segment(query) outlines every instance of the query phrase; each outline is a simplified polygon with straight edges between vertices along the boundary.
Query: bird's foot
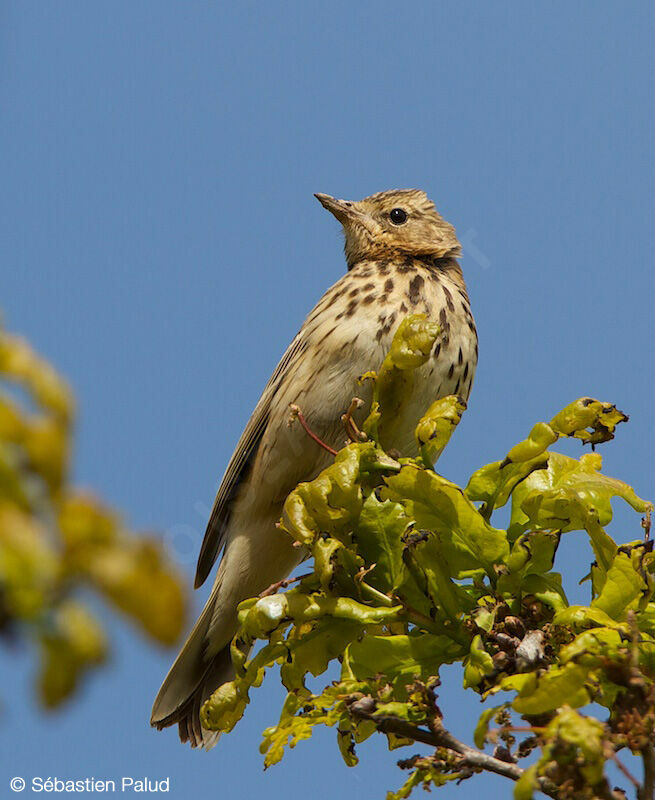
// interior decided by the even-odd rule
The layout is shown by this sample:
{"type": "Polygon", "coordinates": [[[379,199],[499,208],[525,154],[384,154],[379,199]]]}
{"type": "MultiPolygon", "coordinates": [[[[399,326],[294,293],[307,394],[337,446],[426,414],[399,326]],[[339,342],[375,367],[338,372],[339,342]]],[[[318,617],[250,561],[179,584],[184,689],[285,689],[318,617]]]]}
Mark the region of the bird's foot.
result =
{"type": "Polygon", "coordinates": [[[364,404],[364,400],[354,396],[346,413],[341,416],[341,420],[344,425],[348,437],[351,442],[362,442],[367,440],[367,435],[359,429],[352,416],[355,410],[362,407],[364,404]]]}

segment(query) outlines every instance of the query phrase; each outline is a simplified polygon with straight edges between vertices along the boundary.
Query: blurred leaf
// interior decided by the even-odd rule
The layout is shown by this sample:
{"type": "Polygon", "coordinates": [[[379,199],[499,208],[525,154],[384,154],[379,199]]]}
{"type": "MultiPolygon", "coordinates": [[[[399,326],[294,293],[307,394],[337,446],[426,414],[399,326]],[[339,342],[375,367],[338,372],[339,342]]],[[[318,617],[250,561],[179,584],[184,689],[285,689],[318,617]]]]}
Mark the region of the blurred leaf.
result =
{"type": "Polygon", "coordinates": [[[506,707],[503,705],[494,706],[482,712],[476,725],[473,736],[474,742],[479,749],[483,749],[486,741],[490,723],[496,715],[500,709],[506,707]]]}
{"type": "Polygon", "coordinates": [[[23,338],[11,335],[0,330],[0,375],[3,379],[17,384],[26,390],[38,405],[57,419],[66,427],[71,420],[74,412],[74,403],[71,391],[67,384],[49,363],[38,356],[23,338]]]}
{"type": "Polygon", "coordinates": [[[55,601],[61,581],[61,562],[58,554],[42,524],[19,509],[9,504],[0,504],[0,583],[3,588],[3,602],[11,617],[27,621],[37,620],[55,601]]]}
{"type": "Polygon", "coordinates": [[[108,646],[101,626],[76,597],[81,589],[96,591],[158,641],[170,645],[177,640],[184,624],[186,601],[181,578],[167,561],[162,544],[157,539],[136,537],[122,525],[117,515],[89,496],[83,496],[67,483],[74,407],[72,393],[64,380],[21,339],[0,331],[0,632],[10,626],[13,632],[40,644],[39,698],[50,709],[67,699],[77,688],[83,676],[104,661],[108,646]]]}
{"type": "Polygon", "coordinates": [[[59,517],[61,533],[66,547],[66,562],[77,577],[87,581],[97,589],[117,608],[139,625],[150,636],[164,644],[173,644],[180,637],[185,618],[185,600],[181,578],[168,562],[160,544],[156,539],[134,538],[122,527],[120,519],[89,495],[71,493],[62,504],[59,517]]]}
{"type": "Polygon", "coordinates": [[[49,708],[55,707],[71,695],[77,687],[81,679],[90,668],[102,663],[106,659],[107,647],[105,636],[99,624],[84,607],[72,601],[60,604],[52,618],[52,626],[41,633],[41,666],[39,680],[39,694],[44,705],[49,708]]]}

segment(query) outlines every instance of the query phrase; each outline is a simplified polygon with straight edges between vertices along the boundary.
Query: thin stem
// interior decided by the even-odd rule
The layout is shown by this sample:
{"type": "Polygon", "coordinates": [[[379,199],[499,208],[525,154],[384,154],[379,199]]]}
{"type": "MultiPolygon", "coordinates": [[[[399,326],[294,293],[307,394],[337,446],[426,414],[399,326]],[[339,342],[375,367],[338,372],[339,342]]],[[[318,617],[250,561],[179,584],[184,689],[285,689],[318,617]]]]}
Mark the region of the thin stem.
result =
{"type": "Polygon", "coordinates": [[[271,595],[276,594],[279,589],[283,588],[287,588],[294,583],[300,581],[313,575],[313,573],[307,573],[296,577],[284,579],[272,584],[259,594],[258,597],[262,598],[271,595]]]}
{"type": "Polygon", "coordinates": [[[504,732],[515,733],[528,733],[537,734],[542,732],[546,729],[544,727],[526,726],[516,726],[508,725],[497,728],[493,728],[489,730],[489,736],[495,736],[500,737],[504,732]]]}
{"type": "Polygon", "coordinates": [[[337,456],[337,451],[331,447],[322,440],[313,432],[300,409],[300,407],[295,404],[290,404],[289,407],[292,415],[292,419],[297,418],[307,434],[321,447],[334,456],[337,456]]]}
{"type": "Polygon", "coordinates": [[[373,587],[362,579],[359,582],[362,589],[364,591],[373,599],[377,600],[382,605],[386,607],[394,607],[394,602],[389,597],[373,587]]]}

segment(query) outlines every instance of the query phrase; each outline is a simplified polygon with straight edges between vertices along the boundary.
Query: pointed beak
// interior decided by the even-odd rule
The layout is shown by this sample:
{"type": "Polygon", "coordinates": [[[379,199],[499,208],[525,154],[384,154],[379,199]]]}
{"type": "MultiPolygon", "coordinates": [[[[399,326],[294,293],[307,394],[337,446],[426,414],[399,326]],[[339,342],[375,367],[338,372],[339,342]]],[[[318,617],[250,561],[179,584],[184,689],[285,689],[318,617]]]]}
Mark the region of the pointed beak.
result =
{"type": "Polygon", "coordinates": [[[316,192],[315,196],[323,206],[326,209],[331,213],[343,224],[350,220],[363,217],[362,212],[357,209],[354,203],[347,201],[335,198],[329,195],[316,192]]]}

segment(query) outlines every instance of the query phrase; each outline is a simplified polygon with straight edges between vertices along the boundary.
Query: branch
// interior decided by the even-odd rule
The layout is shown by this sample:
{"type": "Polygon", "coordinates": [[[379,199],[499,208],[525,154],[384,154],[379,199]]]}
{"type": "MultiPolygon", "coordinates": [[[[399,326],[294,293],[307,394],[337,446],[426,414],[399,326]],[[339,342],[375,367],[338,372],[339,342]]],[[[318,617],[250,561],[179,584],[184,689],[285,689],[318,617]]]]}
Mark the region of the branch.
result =
{"type": "MultiPolygon", "coordinates": [[[[365,709],[367,704],[358,701],[350,705],[350,711],[356,716],[374,721],[379,731],[386,733],[390,733],[435,747],[445,748],[457,754],[460,758],[462,765],[491,772],[516,781],[523,775],[524,770],[515,764],[503,761],[465,744],[457,739],[436,720],[434,730],[425,730],[397,717],[377,715],[365,709]]],[[[540,789],[543,793],[555,799],[559,798],[558,790],[555,784],[545,778],[538,779],[540,789]]],[[[363,697],[364,701],[371,699],[363,697]]]]}

